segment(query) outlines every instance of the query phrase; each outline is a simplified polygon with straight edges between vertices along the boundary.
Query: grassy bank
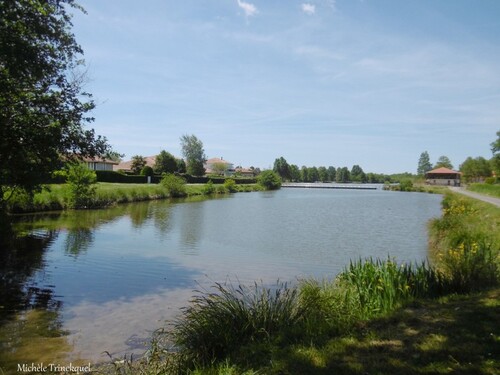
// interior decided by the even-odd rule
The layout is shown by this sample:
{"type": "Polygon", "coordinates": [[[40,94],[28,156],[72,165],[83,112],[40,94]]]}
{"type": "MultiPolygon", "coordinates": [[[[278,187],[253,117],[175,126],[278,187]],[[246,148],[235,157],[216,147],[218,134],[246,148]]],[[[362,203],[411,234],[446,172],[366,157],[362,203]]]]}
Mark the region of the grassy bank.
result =
{"type": "MultiPolygon", "coordinates": [[[[168,190],[160,184],[131,184],[109,183],[98,183],[94,198],[92,199],[91,208],[98,208],[107,207],[121,203],[127,203],[150,200],[165,199],[171,198],[168,190]]],[[[22,213],[63,210],[68,208],[68,188],[66,184],[53,184],[44,186],[42,191],[34,195],[33,199],[24,194],[18,194],[13,196],[8,202],[8,208],[11,213],[22,213]]],[[[207,189],[207,184],[189,184],[185,185],[185,196],[220,194],[225,194],[235,192],[242,192],[257,191],[262,189],[256,184],[233,185],[230,189],[224,185],[215,185],[211,188],[207,189]]]]}
{"type": "Polygon", "coordinates": [[[401,265],[392,259],[359,261],[351,264],[338,276],[329,280],[304,280],[293,286],[281,283],[270,287],[258,284],[251,287],[227,284],[215,284],[213,291],[197,294],[172,327],[156,336],[148,356],[142,360],[116,362],[107,369],[117,373],[212,374],[328,374],[333,373],[356,374],[376,373],[383,374],[429,374],[457,372],[463,374],[494,374],[500,372],[500,333],[497,323],[500,317],[499,287],[500,209],[462,196],[447,193],[443,201],[443,216],[430,224],[430,245],[434,260],[433,264],[401,265]]]}
{"type": "Polygon", "coordinates": [[[468,190],[487,195],[495,197],[500,198],[500,184],[495,184],[477,183],[473,183],[475,184],[470,184],[467,188],[468,190]]]}

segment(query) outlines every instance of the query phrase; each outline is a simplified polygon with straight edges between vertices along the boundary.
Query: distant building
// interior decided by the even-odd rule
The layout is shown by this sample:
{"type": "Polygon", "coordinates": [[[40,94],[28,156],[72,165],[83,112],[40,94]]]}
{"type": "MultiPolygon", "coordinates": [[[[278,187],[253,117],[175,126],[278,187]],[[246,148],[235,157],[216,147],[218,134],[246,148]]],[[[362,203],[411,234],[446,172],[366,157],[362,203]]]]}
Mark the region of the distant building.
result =
{"type": "MultiPolygon", "coordinates": [[[[122,162],[114,166],[113,169],[115,171],[121,171],[131,173],[132,171],[131,164],[132,166],[132,161],[130,160],[128,161],[122,162]]],[[[146,161],[146,166],[152,167],[153,169],[156,161],[156,155],[152,156],[144,157],[146,161]]]]}
{"type": "Polygon", "coordinates": [[[460,186],[461,173],[447,168],[442,167],[427,172],[425,175],[426,183],[430,185],[451,186],[460,186]]]}
{"type": "Polygon", "coordinates": [[[83,161],[87,166],[90,170],[97,171],[113,171],[114,166],[118,165],[119,163],[108,159],[102,158],[84,158],[83,161]]]}
{"type": "Polygon", "coordinates": [[[207,174],[218,174],[226,176],[226,177],[234,175],[235,171],[233,163],[226,161],[221,157],[219,158],[212,158],[207,160],[204,165],[206,175],[207,174]]]}
{"type": "Polygon", "coordinates": [[[237,167],[236,169],[235,167],[235,172],[236,174],[241,176],[242,177],[247,177],[251,178],[255,177],[255,170],[246,168],[237,167]]]}

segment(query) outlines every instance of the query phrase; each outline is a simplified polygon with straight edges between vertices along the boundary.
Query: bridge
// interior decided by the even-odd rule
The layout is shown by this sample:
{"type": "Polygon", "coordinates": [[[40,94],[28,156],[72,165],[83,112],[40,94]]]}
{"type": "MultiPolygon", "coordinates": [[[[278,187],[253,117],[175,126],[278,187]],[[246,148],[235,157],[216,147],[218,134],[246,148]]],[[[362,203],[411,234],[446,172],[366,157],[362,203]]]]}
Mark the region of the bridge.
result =
{"type": "Polygon", "coordinates": [[[300,188],[323,189],[341,189],[362,190],[377,190],[378,188],[372,185],[360,185],[344,184],[322,183],[284,183],[281,188],[300,188]]]}

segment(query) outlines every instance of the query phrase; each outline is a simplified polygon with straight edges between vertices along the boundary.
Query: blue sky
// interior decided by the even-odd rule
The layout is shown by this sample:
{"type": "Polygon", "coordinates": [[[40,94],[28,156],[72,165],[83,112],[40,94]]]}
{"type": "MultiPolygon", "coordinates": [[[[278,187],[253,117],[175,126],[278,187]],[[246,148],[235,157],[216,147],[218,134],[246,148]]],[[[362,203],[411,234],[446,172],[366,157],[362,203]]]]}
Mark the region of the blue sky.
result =
{"type": "Polygon", "coordinates": [[[238,165],[270,168],[277,157],[283,156],[289,163],[298,165],[348,167],[358,163],[366,172],[388,173],[415,172],[421,152],[428,151],[433,163],[442,155],[448,156],[456,168],[469,156],[491,157],[490,145],[500,126],[500,0],[304,0],[146,0],[79,0],[89,14],[74,13],[74,32],[85,53],[89,78],[85,89],[93,94],[98,106],[94,112],[96,120],[92,126],[129,160],[135,154],[150,156],[164,149],[181,157],[179,138],[184,134],[194,134],[202,140],[208,157],[222,157],[238,165]]]}

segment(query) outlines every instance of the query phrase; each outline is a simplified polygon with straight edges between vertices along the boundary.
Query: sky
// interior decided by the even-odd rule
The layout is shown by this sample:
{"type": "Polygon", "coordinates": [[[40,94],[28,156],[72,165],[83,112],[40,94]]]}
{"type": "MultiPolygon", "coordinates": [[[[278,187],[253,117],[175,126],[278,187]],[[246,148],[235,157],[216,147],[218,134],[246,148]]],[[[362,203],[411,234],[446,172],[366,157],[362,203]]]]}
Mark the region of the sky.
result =
{"type": "Polygon", "coordinates": [[[181,158],[180,136],[192,133],[202,140],[207,158],[220,157],[242,167],[272,168],[275,159],[282,156],[292,165],[350,167],[357,164],[366,172],[383,173],[416,172],[420,153],[427,151],[433,164],[443,155],[448,156],[456,169],[468,156],[491,158],[490,143],[494,141],[500,126],[500,2],[496,0],[214,0],[79,0],[88,14],[73,10],[73,29],[77,42],[82,46],[87,67],[86,91],[92,93],[97,106],[93,113],[96,133],[106,136],[113,147],[128,160],[134,155],[151,156],[165,150],[181,158]]]}

